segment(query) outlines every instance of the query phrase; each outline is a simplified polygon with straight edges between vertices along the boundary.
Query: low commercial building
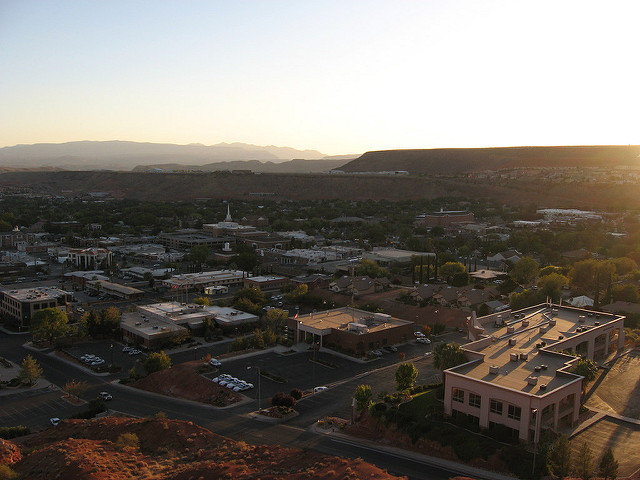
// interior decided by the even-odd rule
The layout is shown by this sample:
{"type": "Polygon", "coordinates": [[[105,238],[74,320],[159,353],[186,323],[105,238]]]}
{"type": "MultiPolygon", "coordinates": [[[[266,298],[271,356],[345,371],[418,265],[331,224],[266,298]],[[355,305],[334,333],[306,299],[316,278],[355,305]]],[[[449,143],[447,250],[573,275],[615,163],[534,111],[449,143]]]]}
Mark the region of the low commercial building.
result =
{"type": "Polygon", "coordinates": [[[215,236],[207,232],[203,232],[193,229],[185,229],[175,232],[165,233],[161,233],[158,238],[164,246],[177,249],[188,250],[193,247],[198,246],[206,246],[213,249],[221,249],[225,243],[233,242],[233,239],[226,237],[221,237],[215,236]]]}
{"type": "Polygon", "coordinates": [[[176,275],[162,281],[163,286],[170,289],[198,291],[204,291],[205,287],[212,286],[226,286],[243,285],[246,274],[242,271],[238,270],[220,270],[198,273],[176,275]]]}
{"type": "Polygon", "coordinates": [[[87,288],[97,293],[103,293],[115,298],[123,300],[134,300],[142,298],[144,295],[144,291],[135,288],[112,282],[101,280],[90,280],[85,283],[87,288]]]}
{"type": "Polygon", "coordinates": [[[177,338],[185,336],[191,333],[201,333],[204,327],[205,320],[211,320],[219,326],[231,326],[259,321],[259,317],[232,308],[188,304],[183,304],[176,302],[166,302],[154,304],[138,306],[135,312],[122,313],[121,327],[124,339],[130,343],[142,345],[151,348],[157,348],[171,343],[177,338]]]}
{"type": "Polygon", "coordinates": [[[404,343],[413,338],[414,322],[396,318],[386,314],[373,313],[349,307],[345,307],[287,319],[289,338],[296,343],[305,342],[309,339],[322,348],[324,346],[336,348],[342,351],[361,355],[370,350],[379,348],[389,345],[404,343]]]}
{"type": "Polygon", "coordinates": [[[474,222],[474,213],[467,211],[446,211],[442,209],[438,212],[420,215],[417,219],[416,224],[430,228],[435,226],[446,227],[474,222]]]}
{"type": "Polygon", "coordinates": [[[624,317],[551,304],[543,304],[515,312],[506,311],[479,318],[471,317],[468,325],[471,342],[463,346],[469,362],[444,371],[444,404],[445,414],[453,416],[464,415],[483,428],[492,429],[499,425],[511,431],[515,438],[534,443],[539,442],[541,432],[546,429],[558,432],[562,426],[573,426],[578,421],[583,377],[571,372],[572,367],[579,358],[603,359],[624,345],[624,317]]]}
{"type": "Polygon", "coordinates": [[[32,288],[7,290],[0,290],[0,313],[8,323],[17,327],[21,330],[29,328],[32,316],[37,312],[43,309],[50,308],[59,308],[67,312],[69,311],[69,303],[72,299],[72,294],[54,287],[36,287],[32,288]]]}
{"type": "MultiPolygon", "coordinates": [[[[409,264],[414,257],[426,257],[428,256],[434,259],[436,255],[433,253],[419,252],[390,248],[376,248],[370,251],[366,251],[362,253],[362,258],[374,261],[380,266],[387,267],[394,265],[409,264]]],[[[424,262],[426,265],[426,260],[424,262]]]]}
{"type": "Polygon", "coordinates": [[[286,277],[276,276],[256,276],[252,277],[244,278],[244,288],[256,288],[263,291],[269,291],[280,290],[287,286],[291,283],[290,279],[286,277]]]}

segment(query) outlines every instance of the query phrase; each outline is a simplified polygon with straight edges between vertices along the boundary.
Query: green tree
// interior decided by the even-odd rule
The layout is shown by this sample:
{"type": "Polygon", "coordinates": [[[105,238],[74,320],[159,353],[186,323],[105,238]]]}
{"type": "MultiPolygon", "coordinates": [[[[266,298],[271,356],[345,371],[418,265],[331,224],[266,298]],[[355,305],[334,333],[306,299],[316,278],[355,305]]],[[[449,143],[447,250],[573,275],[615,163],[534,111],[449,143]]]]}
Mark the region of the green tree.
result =
{"type": "Polygon", "coordinates": [[[537,291],[531,289],[527,289],[520,293],[512,293],[510,297],[510,305],[512,310],[519,310],[526,307],[538,304],[544,301],[545,297],[537,291]]]}
{"type": "Polygon", "coordinates": [[[58,308],[48,308],[38,311],[32,316],[31,323],[31,331],[34,337],[47,339],[51,344],[56,337],[61,337],[65,335],[69,332],[68,318],[65,312],[58,308]]]}
{"type": "Polygon", "coordinates": [[[562,287],[568,284],[568,278],[558,273],[551,273],[540,277],[537,283],[538,293],[542,296],[551,298],[555,302],[560,300],[562,292],[562,287]]]}
{"type": "Polygon", "coordinates": [[[268,327],[264,330],[263,335],[264,343],[267,345],[274,345],[277,341],[277,336],[270,327],[268,327]]]}
{"type": "Polygon", "coordinates": [[[296,303],[300,301],[304,297],[308,294],[308,284],[301,284],[294,289],[290,292],[285,295],[286,301],[290,303],[296,303]]]}
{"type": "Polygon", "coordinates": [[[439,267],[439,276],[446,279],[447,283],[451,284],[453,279],[455,275],[459,274],[466,273],[466,267],[462,263],[458,262],[447,262],[439,267]]]}
{"type": "Polygon", "coordinates": [[[401,391],[410,388],[414,385],[418,375],[418,371],[414,364],[407,362],[402,362],[398,367],[395,374],[395,378],[397,390],[401,391]]]}
{"type": "Polygon", "coordinates": [[[579,359],[576,363],[571,370],[575,374],[583,376],[585,383],[589,383],[595,379],[597,374],[598,370],[596,363],[592,360],[588,359],[579,359]]]}
{"type": "Polygon", "coordinates": [[[594,469],[594,460],[592,451],[587,442],[583,442],[579,450],[575,459],[574,471],[577,476],[583,480],[590,480],[592,477],[594,469]]]}
{"type": "Polygon", "coordinates": [[[550,449],[548,456],[548,469],[551,474],[562,480],[570,474],[572,465],[571,456],[571,450],[570,443],[566,435],[562,434],[557,439],[550,449]]]}
{"type": "Polygon", "coordinates": [[[602,457],[600,461],[598,470],[600,476],[604,477],[605,480],[616,480],[618,473],[619,463],[614,457],[611,447],[609,447],[605,452],[602,457]]]}
{"type": "Polygon", "coordinates": [[[257,349],[263,349],[265,346],[265,344],[263,336],[263,331],[258,328],[254,329],[253,344],[257,349]]]}
{"type": "Polygon", "coordinates": [[[633,271],[638,270],[638,264],[633,259],[626,257],[613,258],[612,261],[615,267],[616,274],[621,275],[625,275],[633,271]]]}
{"type": "Polygon", "coordinates": [[[625,284],[621,285],[612,285],[612,301],[620,301],[627,302],[636,303],[640,302],[640,295],[636,286],[632,284],[625,284]]]}
{"type": "Polygon", "coordinates": [[[33,386],[36,382],[42,375],[43,371],[35,359],[29,354],[23,359],[18,375],[18,377],[22,383],[31,386],[33,386]]]}
{"type": "Polygon", "coordinates": [[[361,276],[367,276],[373,278],[378,278],[388,276],[389,272],[385,269],[379,266],[375,261],[368,259],[362,259],[359,264],[356,270],[356,275],[361,276]]]}
{"type": "Polygon", "coordinates": [[[150,353],[143,364],[145,371],[149,374],[166,369],[170,368],[172,363],[170,357],[166,355],[164,351],[150,353]]]}
{"type": "Polygon", "coordinates": [[[462,349],[461,346],[455,343],[439,343],[433,350],[434,366],[438,369],[442,371],[452,368],[468,361],[465,353],[462,349]]]}
{"type": "Polygon", "coordinates": [[[357,386],[354,395],[355,400],[356,398],[357,408],[360,411],[369,408],[372,403],[372,391],[370,385],[361,384],[357,386]]]}
{"type": "Polygon", "coordinates": [[[241,297],[233,303],[233,307],[241,311],[253,314],[258,316],[262,313],[262,309],[260,305],[253,302],[249,299],[245,297],[241,297]]]}
{"type": "Polygon", "coordinates": [[[189,251],[189,259],[193,262],[198,265],[198,268],[200,271],[202,263],[204,263],[208,257],[210,249],[207,245],[197,245],[192,247],[189,251]]]}
{"type": "Polygon", "coordinates": [[[563,270],[562,268],[557,266],[550,265],[540,269],[539,274],[540,278],[553,273],[562,275],[563,274],[563,270]]]}
{"type": "Polygon", "coordinates": [[[249,246],[240,244],[236,246],[236,254],[232,257],[231,262],[235,264],[240,270],[247,271],[251,271],[259,264],[259,260],[256,253],[254,249],[249,246]]]}
{"type": "Polygon", "coordinates": [[[198,297],[193,300],[194,303],[200,305],[211,306],[212,303],[210,298],[204,297],[198,297]]]}
{"type": "Polygon", "coordinates": [[[511,277],[518,283],[523,285],[527,285],[533,282],[539,274],[539,263],[531,257],[525,256],[520,259],[514,266],[510,273],[511,277]]]}
{"type": "Polygon", "coordinates": [[[257,288],[243,288],[237,292],[234,296],[234,303],[240,299],[245,298],[249,300],[253,303],[262,307],[266,302],[266,297],[263,291],[257,288]]]}

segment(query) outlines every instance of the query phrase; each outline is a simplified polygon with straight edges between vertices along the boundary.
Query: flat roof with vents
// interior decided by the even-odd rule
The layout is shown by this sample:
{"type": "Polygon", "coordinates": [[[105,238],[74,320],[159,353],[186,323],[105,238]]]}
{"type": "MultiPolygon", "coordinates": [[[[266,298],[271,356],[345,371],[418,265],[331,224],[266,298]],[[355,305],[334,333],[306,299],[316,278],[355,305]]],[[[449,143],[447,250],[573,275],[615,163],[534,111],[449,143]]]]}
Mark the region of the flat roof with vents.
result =
{"type": "Polygon", "coordinates": [[[590,312],[580,309],[554,306],[550,308],[544,305],[539,305],[510,315],[504,315],[504,324],[498,326],[499,321],[492,324],[485,323],[485,338],[465,345],[464,349],[479,353],[484,357],[484,361],[473,361],[449,370],[479,380],[528,393],[542,395],[576,380],[575,376],[555,373],[575,357],[554,351],[554,344],[558,343],[558,350],[562,349],[561,343],[578,335],[585,334],[591,330],[619,320],[625,317],[603,313],[590,312]],[[547,386],[540,390],[540,384],[547,386]]]}

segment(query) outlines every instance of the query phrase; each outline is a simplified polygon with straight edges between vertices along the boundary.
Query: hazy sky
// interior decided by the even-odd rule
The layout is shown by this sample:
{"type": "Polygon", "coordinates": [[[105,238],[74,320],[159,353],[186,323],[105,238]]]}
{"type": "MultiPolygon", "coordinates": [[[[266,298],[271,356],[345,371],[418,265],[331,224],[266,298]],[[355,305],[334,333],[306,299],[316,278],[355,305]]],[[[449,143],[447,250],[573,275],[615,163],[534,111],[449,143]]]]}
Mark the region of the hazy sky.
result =
{"type": "Polygon", "coordinates": [[[601,1],[363,0],[221,1],[117,0],[0,0],[0,146],[30,143],[88,140],[122,140],[176,143],[240,142],[316,149],[328,154],[357,153],[376,149],[529,145],[640,144],[639,1],[601,1]]]}

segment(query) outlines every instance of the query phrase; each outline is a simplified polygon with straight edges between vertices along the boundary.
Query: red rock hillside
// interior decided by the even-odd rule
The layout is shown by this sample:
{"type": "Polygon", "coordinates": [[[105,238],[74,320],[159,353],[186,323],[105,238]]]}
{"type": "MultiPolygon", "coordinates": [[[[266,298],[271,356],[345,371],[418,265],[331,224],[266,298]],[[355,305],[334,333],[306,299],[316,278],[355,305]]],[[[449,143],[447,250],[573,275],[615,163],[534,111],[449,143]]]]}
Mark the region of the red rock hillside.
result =
{"type": "Polygon", "coordinates": [[[397,478],[376,467],[361,460],[349,460],[274,446],[254,446],[222,437],[192,423],[158,418],[148,419],[110,418],[93,420],[65,420],[57,427],[49,429],[26,439],[21,446],[23,458],[11,442],[3,442],[1,446],[3,461],[10,459],[11,468],[22,478],[33,480],[122,480],[134,478],[142,480],[187,480],[229,478],[236,480],[253,479],[275,480],[330,479],[388,479],[397,478]]]}

